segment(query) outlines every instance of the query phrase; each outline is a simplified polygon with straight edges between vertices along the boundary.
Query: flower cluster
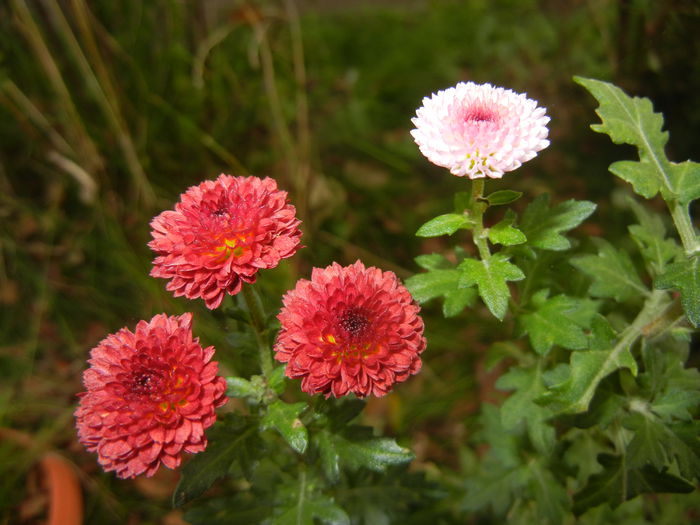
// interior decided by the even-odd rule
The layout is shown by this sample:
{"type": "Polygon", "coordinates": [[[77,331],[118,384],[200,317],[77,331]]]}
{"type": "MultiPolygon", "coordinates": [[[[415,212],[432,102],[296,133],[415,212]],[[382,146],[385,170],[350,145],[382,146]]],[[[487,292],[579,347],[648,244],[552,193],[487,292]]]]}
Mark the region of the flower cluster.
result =
{"type": "Polygon", "coordinates": [[[125,328],[108,336],[91,351],[90,366],[82,375],[86,392],[79,394],[80,402],[75,413],[79,440],[89,451],[98,453],[98,461],[106,471],[115,471],[120,478],[130,478],[142,474],[152,476],[162,463],[172,469],[180,464],[182,452],[196,453],[204,450],[208,442],[203,431],[216,421],[215,408],[225,404],[225,379],[217,376],[218,364],[212,360],[214,347],[203,348],[191,332],[192,314],[177,316],[156,315],[150,322],[140,321],[133,332],[125,328]]]}
{"type": "Polygon", "coordinates": [[[423,154],[436,165],[447,168],[456,176],[465,176],[471,179],[487,177],[498,178],[536,156],[538,152],[549,145],[546,110],[525,95],[488,84],[477,85],[471,82],[462,83],[424,98],[423,105],[412,120],[416,128],[411,133],[423,154]]]}
{"type": "Polygon", "coordinates": [[[170,280],[166,288],[177,296],[184,296],[190,299],[202,298],[208,308],[213,309],[220,305],[226,293],[237,294],[244,283],[254,283],[258,269],[268,269],[277,266],[281,259],[290,257],[299,249],[301,233],[294,206],[288,203],[286,192],[278,190],[276,182],[272,178],[236,177],[222,174],[214,181],[206,181],[187,190],[173,210],[165,211],[152,220],[152,240],[148,245],[157,253],[150,275],[170,280]]]}
{"type": "Polygon", "coordinates": [[[302,378],[302,390],[310,394],[320,393],[337,397],[352,393],[360,397],[386,395],[394,383],[403,381],[421,369],[420,353],[425,349],[424,326],[418,313],[420,309],[413,301],[411,295],[392,272],[385,272],[373,267],[365,268],[361,261],[347,267],[342,267],[336,263],[324,269],[313,268],[311,280],[301,280],[283,299],[283,308],[278,316],[282,326],[274,348],[277,360],[287,363],[286,373],[289,378],[302,378]]]}

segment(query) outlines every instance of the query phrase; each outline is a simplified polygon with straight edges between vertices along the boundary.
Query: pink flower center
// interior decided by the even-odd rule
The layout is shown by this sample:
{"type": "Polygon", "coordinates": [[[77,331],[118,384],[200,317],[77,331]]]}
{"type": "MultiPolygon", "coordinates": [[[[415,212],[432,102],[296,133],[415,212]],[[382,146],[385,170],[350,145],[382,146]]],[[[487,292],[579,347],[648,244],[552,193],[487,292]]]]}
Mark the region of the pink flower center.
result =
{"type": "Polygon", "coordinates": [[[494,112],[489,109],[479,106],[475,107],[471,107],[467,109],[463,117],[465,123],[476,122],[496,122],[497,116],[494,112]]]}

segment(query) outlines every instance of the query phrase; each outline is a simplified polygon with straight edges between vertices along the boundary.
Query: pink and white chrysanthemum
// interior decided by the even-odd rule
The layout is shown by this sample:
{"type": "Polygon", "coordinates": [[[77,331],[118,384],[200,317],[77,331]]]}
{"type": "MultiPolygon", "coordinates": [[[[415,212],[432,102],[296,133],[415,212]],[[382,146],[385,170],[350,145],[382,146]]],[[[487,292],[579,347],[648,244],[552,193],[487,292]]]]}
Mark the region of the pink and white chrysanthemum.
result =
{"type": "Polygon", "coordinates": [[[452,174],[473,179],[486,177],[501,178],[504,173],[517,169],[521,164],[535,157],[538,152],[549,145],[546,110],[525,95],[492,85],[461,82],[455,86],[426,97],[412,121],[416,128],[411,133],[421,152],[434,164],[449,169],[452,174]]]}
{"type": "Polygon", "coordinates": [[[213,309],[220,305],[226,293],[236,295],[244,283],[255,283],[257,270],[275,268],[282,259],[290,257],[299,249],[301,233],[295,207],[287,201],[287,192],[278,190],[276,182],[272,178],[236,177],[222,174],[214,181],[206,181],[187,190],[173,210],[164,211],[151,221],[153,239],[148,246],[157,253],[150,275],[170,280],[166,288],[177,296],[184,296],[190,299],[202,298],[208,308],[213,309]]]}
{"type": "Polygon", "coordinates": [[[217,376],[218,364],[212,360],[214,347],[202,348],[191,329],[192,313],[177,316],[156,315],[150,322],[139,321],[134,332],[124,328],[108,336],[91,351],[90,366],[82,375],[86,391],[79,394],[80,402],[75,414],[79,440],[89,451],[98,453],[98,461],[105,471],[115,471],[119,478],[132,478],[141,474],[152,476],[162,464],[172,469],[180,465],[182,452],[196,453],[205,450],[207,443],[204,431],[216,421],[215,408],[226,403],[224,378],[217,376]]]}
{"type": "Polygon", "coordinates": [[[274,349],[278,361],[286,363],[286,375],[291,378],[302,378],[301,389],[307,393],[338,397],[353,393],[359,397],[382,396],[390,391],[394,383],[404,381],[421,369],[420,353],[425,349],[424,326],[418,307],[407,290],[393,272],[385,272],[373,267],[367,268],[358,260],[347,268],[335,263],[325,269],[313,268],[311,280],[299,280],[295,288],[284,296],[282,309],[278,317],[281,327],[274,349]]]}

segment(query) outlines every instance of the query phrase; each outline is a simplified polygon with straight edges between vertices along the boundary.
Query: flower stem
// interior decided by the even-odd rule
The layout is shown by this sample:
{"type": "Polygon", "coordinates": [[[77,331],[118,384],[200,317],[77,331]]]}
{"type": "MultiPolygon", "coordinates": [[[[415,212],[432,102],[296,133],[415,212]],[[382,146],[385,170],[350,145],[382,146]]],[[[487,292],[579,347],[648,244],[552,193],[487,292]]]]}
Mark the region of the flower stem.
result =
{"type": "Polygon", "coordinates": [[[471,206],[472,217],[474,221],[473,234],[473,240],[478,249],[481,258],[484,262],[489,259],[491,255],[485,235],[483,224],[483,216],[488,205],[481,200],[483,193],[485,182],[483,178],[481,179],[472,179],[471,206]]]}
{"type": "Polygon", "coordinates": [[[682,204],[676,200],[667,201],[673,220],[682,242],[686,255],[691,256],[700,251],[700,241],[696,234],[688,212],[688,206],[682,204]]]}
{"type": "Polygon", "coordinates": [[[264,317],[260,298],[253,285],[244,285],[242,289],[244,299],[245,299],[251,318],[251,322],[258,346],[258,350],[261,369],[264,377],[268,379],[271,375],[274,366],[269,346],[266,342],[264,334],[265,328],[264,317]]]}

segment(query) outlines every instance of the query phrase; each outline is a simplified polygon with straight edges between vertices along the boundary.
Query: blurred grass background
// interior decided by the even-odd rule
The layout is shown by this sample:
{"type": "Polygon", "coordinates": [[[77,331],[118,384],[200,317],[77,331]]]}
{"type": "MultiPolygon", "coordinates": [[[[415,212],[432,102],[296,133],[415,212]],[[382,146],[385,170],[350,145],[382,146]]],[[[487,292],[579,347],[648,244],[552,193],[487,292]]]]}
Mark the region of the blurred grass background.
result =
{"type": "MultiPolygon", "coordinates": [[[[575,74],[614,81],[635,94],[650,97],[668,119],[671,159],[696,158],[700,127],[700,38],[700,6],[695,0],[471,0],[455,1],[207,0],[203,1],[7,0],[0,5],[0,387],[0,523],[35,523],[45,517],[46,504],[35,462],[48,449],[58,450],[75,465],[84,491],[86,523],[181,523],[180,513],[170,510],[168,499],[177,474],[164,471],[154,479],[124,482],[105,474],[76,441],[72,416],[88,351],[108,333],[161,312],[195,311],[195,333],[218,349],[218,358],[232,372],[244,366],[233,339],[224,337],[221,314],[208,312],[201,303],[171,298],[162,281],[148,277],[152,256],[147,247],[150,218],[173,204],[184,189],[221,173],[272,175],[289,194],[303,220],[305,250],[259,279],[272,313],[279,308],[279,296],[314,267],[362,260],[405,277],[417,271],[413,256],[445,248],[441,240],[418,240],[412,235],[422,222],[451,208],[451,196],[467,183],[427,163],[410,139],[411,119],[424,96],[462,80],[488,82],[527,93],[549,109],[552,145],[515,174],[489,186],[524,191],[528,199],[546,191],[558,198],[586,198],[600,203],[596,218],[583,229],[592,234],[623,235],[626,218],[609,203],[615,184],[606,167],[622,151],[590,132],[594,104],[570,79],[575,74]]],[[[435,304],[424,308],[429,340],[424,372],[384,399],[370,403],[364,418],[383,431],[403,436],[425,468],[455,466],[473,413],[481,400],[494,398],[480,360],[493,322],[478,310],[446,322],[435,304]]]]}

